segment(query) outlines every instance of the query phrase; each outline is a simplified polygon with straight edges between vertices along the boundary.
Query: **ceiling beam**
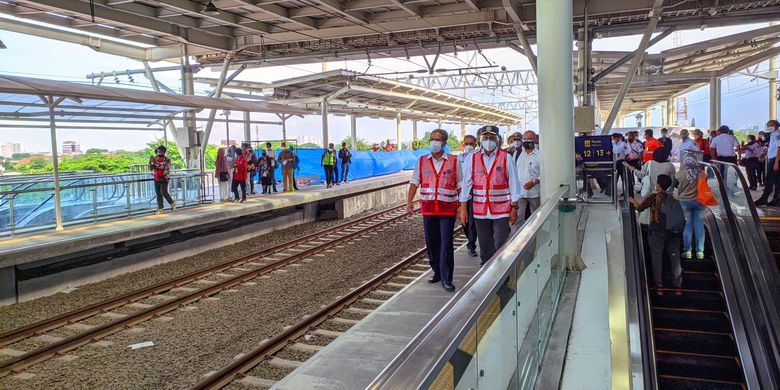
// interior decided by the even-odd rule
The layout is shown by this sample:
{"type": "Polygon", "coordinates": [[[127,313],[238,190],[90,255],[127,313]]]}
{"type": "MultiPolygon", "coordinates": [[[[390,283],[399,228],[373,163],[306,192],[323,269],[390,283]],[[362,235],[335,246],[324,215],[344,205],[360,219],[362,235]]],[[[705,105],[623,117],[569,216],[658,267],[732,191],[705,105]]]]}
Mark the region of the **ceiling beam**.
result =
{"type": "Polygon", "coordinates": [[[351,22],[363,25],[369,23],[369,21],[363,13],[354,11],[346,11],[343,3],[336,0],[313,0],[317,3],[321,5],[325,8],[331,11],[342,15],[351,22]]]}
{"type": "Polygon", "coordinates": [[[417,17],[421,16],[419,12],[420,7],[416,5],[406,4],[404,3],[400,0],[391,0],[391,2],[406,12],[413,16],[417,17]]]}
{"type": "Polygon", "coordinates": [[[198,15],[198,18],[215,22],[218,25],[229,25],[233,27],[240,28],[256,33],[267,33],[269,30],[268,25],[264,23],[246,20],[240,16],[225,10],[214,16],[202,13],[206,6],[196,2],[185,0],[152,0],[152,2],[166,8],[186,14],[193,14],[198,15]]]}
{"type": "MultiPolygon", "coordinates": [[[[190,28],[184,28],[157,18],[144,16],[129,12],[123,11],[97,3],[95,9],[95,18],[124,26],[140,28],[162,34],[170,34],[184,42],[219,50],[233,50],[233,39],[226,37],[190,28]]],[[[73,0],[36,0],[36,4],[43,6],[53,11],[62,10],[82,15],[85,19],[91,17],[90,3],[73,0]]]]}

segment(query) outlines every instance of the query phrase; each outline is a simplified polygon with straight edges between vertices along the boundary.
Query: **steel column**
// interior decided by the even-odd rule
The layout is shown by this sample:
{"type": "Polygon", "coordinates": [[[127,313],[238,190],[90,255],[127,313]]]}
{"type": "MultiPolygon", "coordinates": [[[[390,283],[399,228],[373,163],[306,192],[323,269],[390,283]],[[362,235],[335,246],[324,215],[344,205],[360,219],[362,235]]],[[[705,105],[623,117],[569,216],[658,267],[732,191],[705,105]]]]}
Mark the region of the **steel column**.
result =
{"type": "Polygon", "coordinates": [[[399,112],[396,117],[396,150],[400,150],[401,146],[401,135],[402,131],[401,128],[401,115],[399,112]]]}
{"type": "MultiPolygon", "coordinates": [[[[229,54],[224,59],[220,74],[214,94],[214,98],[221,98],[222,90],[224,86],[231,58],[229,54]]],[[[204,130],[204,134],[202,142],[203,146],[202,151],[204,157],[205,155],[205,147],[208,143],[212,130],[214,121],[216,117],[216,109],[211,109],[209,113],[209,117],[204,130]]]]}
{"type": "Polygon", "coordinates": [[[462,140],[463,138],[466,134],[466,129],[465,122],[461,121],[460,124],[460,139],[462,140]]]}
{"type": "Polygon", "coordinates": [[[413,135],[412,139],[415,140],[418,138],[418,129],[417,124],[418,126],[418,122],[417,120],[413,120],[412,124],[413,124],[412,130],[413,132],[412,136],[413,135]]]}
{"type": "Polygon", "coordinates": [[[352,150],[356,150],[358,145],[357,141],[356,124],[356,116],[357,115],[353,114],[350,117],[350,129],[351,145],[352,150]]]}
{"type": "Polygon", "coordinates": [[[54,188],[55,227],[56,230],[63,230],[63,223],[61,197],[61,193],[59,172],[57,132],[56,133],[55,112],[55,108],[54,97],[50,95],[49,99],[50,129],[50,136],[52,151],[52,156],[54,188]]]}
{"type": "Polygon", "coordinates": [[[710,79],[709,104],[709,128],[713,130],[718,128],[721,122],[720,111],[721,107],[720,100],[721,96],[720,91],[720,79],[717,77],[713,77],[710,79]]]}
{"type": "Polygon", "coordinates": [[[634,52],[632,61],[624,81],[616,97],[609,115],[604,125],[602,134],[608,134],[612,126],[633,79],[640,65],[644,58],[645,52],[649,44],[650,38],[654,30],[661,15],[660,8],[664,0],[655,0],[653,8],[651,11],[651,17],[643,36],[636,51],[634,52]]]}
{"type": "Polygon", "coordinates": [[[243,112],[244,123],[243,132],[244,138],[244,142],[249,142],[251,146],[251,127],[249,122],[250,120],[250,114],[247,110],[243,112]]]}
{"type": "Polygon", "coordinates": [[[328,103],[325,98],[321,103],[322,130],[322,139],[323,147],[328,148],[328,103]]]}
{"type": "Polygon", "coordinates": [[[674,126],[676,121],[675,114],[675,98],[676,97],[672,96],[667,99],[665,107],[665,119],[666,121],[665,126],[674,126]]]}
{"type": "Polygon", "coordinates": [[[288,116],[284,116],[283,118],[282,116],[282,141],[285,142],[286,142],[287,138],[286,125],[286,121],[289,117],[288,116]]]}
{"type": "Polygon", "coordinates": [[[644,121],[643,123],[645,127],[650,127],[651,107],[647,107],[644,111],[644,121]]]}
{"type": "Polygon", "coordinates": [[[777,113],[778,97],[778,84],[777,80],[778,68],[778,60],[777,56],[772,56],[769,61],[769,70],[770,74],[769,85],[769,119],[778,119],[777,113]]]}
{"type": "MultiPolygon", "coordinates": [[[[200,146],[197,139],[197,130],[195,118],[196,114],[193,110],[185,112],[185,118],[184,122],[186,131],[185,162],[188,168],[204,170],[204,166],[201,162],[200,146]]],[[[188,56],[184,56],[184,63],[182,66],[182,90],[185,95],[194,95],[194,83],[192,67],[189,64],[188,56]]]]}

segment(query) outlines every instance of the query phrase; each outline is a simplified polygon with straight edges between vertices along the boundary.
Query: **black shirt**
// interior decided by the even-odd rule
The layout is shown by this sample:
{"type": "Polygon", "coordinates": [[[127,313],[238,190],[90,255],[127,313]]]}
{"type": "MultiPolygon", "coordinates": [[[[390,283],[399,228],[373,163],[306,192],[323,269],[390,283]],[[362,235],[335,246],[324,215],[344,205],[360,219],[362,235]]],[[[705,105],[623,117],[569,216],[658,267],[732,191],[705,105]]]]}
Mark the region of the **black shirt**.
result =
{"type": "Polygon", "coordinates": [[[350,164],[351,162],[351,154],[349,150],[343,148],[339,150],[338,157],[340,161],[341,159],[341,164],[350,164]]]}

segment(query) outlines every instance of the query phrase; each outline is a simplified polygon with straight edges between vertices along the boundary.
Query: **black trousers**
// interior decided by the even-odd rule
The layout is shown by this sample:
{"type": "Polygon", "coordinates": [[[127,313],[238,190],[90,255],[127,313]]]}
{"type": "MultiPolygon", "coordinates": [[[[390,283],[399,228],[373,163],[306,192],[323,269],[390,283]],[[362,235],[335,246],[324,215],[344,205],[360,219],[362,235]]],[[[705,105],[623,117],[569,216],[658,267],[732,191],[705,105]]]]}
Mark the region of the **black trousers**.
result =
{"type": "Polygon", "coordinates": [[[239,199],[239,194],[238,189],[240,186],[241,190],[241,195],[242,195],[240,199],[245,200],[246,200],[247,195],[246,186],[246,181],[244,180],[239,181],[237,180],[233,180],[232,183],[232,191],[234,194],[234,199],[239,199]]]}
{"type": "Polygon", "coordinates": [[[780,172],[774,171],[773,167],[777,158],[771,158],[768,163],[766,174],[764,191],[759,200],[766,202],[770,200],[769,198],[774,191],[774,195],[771,201],[775,203],[780,202],[780,172]]]}
{"type": "Polygon", "coordinates": [[[510,232],[509,217],[495,219],[475,219],[478,239],[480,250],[480,255],[481,265],[483,265],[492,258],[495,253],[501,248],[508,238],[510,232]]]}
{"type": "Polygon", "coordinates": [[[256,172],[250,171],[248,172],[249,184],[249,191],[250,193],[254,193],[255,191],[254,187],[255,185],[254,179],[256,172]]]}
{"type": "Polygon", "coordinates": [[[331,186],[333,182],[334,176],[334,166],[332,165],[324,165],[325,174],[326,182],[327,186],[331,186]]]}
{"type": "Polygon", "coordinates": [[[435,275],[439,276],[443,282],[452,283],[454,270],[454,257],[453,232],[456,216],[429,216],[423,215],[424,232],[429,263],[435,275]]]}
{"type": "Polygon", "coordinates": [[[170,205],[174,205],[174,201],[169,193],[168,187],[169,183],[168,181],[155,181],[154,184],[158,209],[162,209],[164,206],[163,201],[163,197],[170,205]]]}
{"type": "Polygon", "coordinates": [[[339,183],[338,177],[339,178],[338,164],[334,164],[333,169],[332,179],[332,183],[339,183]]]}
{"type": "Polygon", "coordinates": [[[761,167],[761,165],[757,157],[751,157],[745,159],[745,166],[749,184],[749,188],[757,188],[757,184],[758,172],[761,167]]]}
{"type": "Polygon", "coordinates": [[[468,250],[476,250],[477,234],[477,229],[475,219],[473,213],[473,204],[471,200],[467,201],[468,221],[464,227],[464,231],[468,240],[467,245],[468,250]]]}
{"type": "Polygon", "coordinates": [[[680,256],[681,233],[674,233],[666,231],[649,230],[648,237],[648,243],[650,248],[653,276],[654,284],[656,288],[663,288],[663,282],[662,272],[663,256],[665,252],[668,256],[671,268],[673,288],[680,288],[682,284],[682,272],[680,256]]]}

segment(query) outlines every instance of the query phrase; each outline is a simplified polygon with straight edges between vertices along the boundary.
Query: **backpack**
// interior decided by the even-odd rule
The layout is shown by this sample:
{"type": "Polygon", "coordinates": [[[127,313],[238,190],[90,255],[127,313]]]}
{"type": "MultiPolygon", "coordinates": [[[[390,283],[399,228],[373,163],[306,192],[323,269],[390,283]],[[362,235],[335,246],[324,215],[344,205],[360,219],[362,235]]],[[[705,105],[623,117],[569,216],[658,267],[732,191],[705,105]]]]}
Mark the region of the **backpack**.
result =
{"type": "Polygon", "coordinates": [[[664,228],[667,231],[675,234],[682,233],[685,227],[686,221],[684,216],[684,212],[679,201],[673,196],[669,194],[662,203],[660,208],[660,212],[662,216],[662,220],[665,221],[664,228]]]}

